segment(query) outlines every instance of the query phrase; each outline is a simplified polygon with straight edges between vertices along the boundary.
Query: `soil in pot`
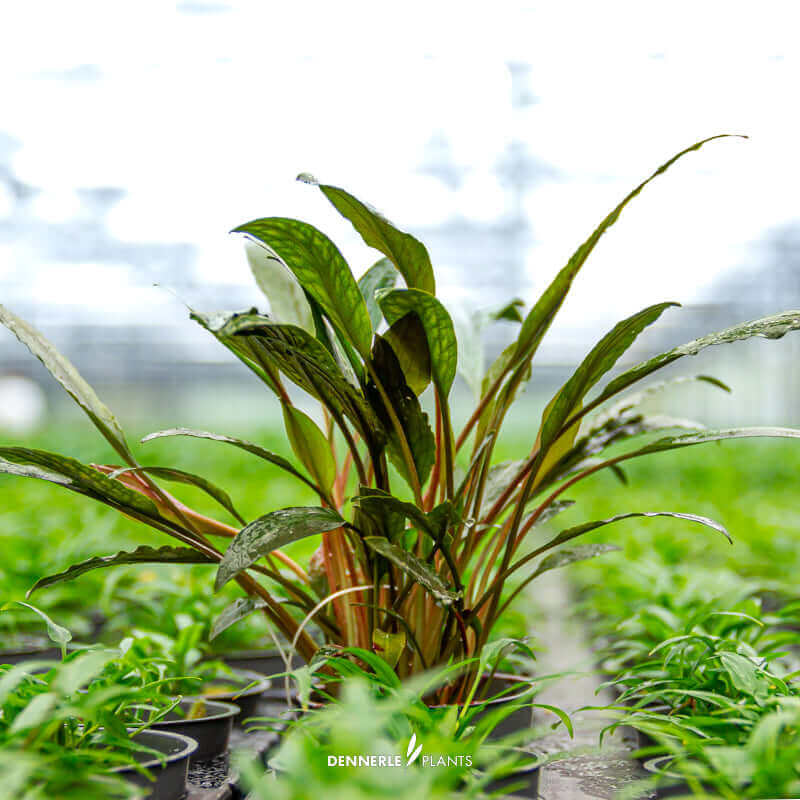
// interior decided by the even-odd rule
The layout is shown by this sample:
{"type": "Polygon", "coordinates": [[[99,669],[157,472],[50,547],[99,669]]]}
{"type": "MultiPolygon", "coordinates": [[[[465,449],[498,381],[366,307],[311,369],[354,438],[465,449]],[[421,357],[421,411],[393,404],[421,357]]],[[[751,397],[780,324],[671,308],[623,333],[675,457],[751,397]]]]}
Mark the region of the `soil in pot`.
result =
{"type": "Polygon", "coordinates": [[[152,729],[173,732],[197,741],[197,747],[191,758],[192,762],[209,760],[227,751],[234,719],[240,712],[239,707],[231,703],[212,700],[203,697],[183,698],[177,709],[171,712],[162,720],[153,724],[152,729]]]}
{"type": "Polygon", "coordinates": [[[133,767],[118,767],[113,770],[120,774],[132,783],[150,791],[144,796],[149,800],[180,800],[186,795],[186,783],[190,756],[196,751],[197,743],[192,738],[169,731],[149,729],[136,734],[133,739],[146,747],[164,753],[164,760],[147,753],[142,753],[137,756],[138,763],[150,771],[150,778],[139,772],[133,767]]]}

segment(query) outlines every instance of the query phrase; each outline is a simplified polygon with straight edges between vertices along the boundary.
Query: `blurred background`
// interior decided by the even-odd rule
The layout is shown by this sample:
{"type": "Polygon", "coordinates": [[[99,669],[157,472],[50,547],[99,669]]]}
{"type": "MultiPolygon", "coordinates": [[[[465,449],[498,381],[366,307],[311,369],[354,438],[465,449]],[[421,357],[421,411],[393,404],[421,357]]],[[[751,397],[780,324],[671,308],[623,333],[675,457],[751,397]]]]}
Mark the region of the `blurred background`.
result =
{"type": "MultiPolygon", "coordinates": [[[[723,131],[752,137],[715,142],[685,160],[638,198],[592,256],[543,348],[520,424],[536,426],[533,416],[600,334],[620,319],[655,301],[679,301],[629,354],[629,361],[739,321],[800,305],[800,230],[797,87],[800,69],[796,38],[800,13],[793,3],[672,3],[668,7],[640,3],[408,2],[400,6],[362,2],[280,4],[218,0],[58,3],[33,1],[4,8],[0,69],[0,301],[41,328],[99,389],[121,416],[208,426],[275,414],[256,380],[189,319],[184,303],[201,310],[266,307],[250,275],[241,240],[226,231],[247,220],[266,215],[296,216],[320,226],[335,240],[358,276],[376,259],[318,192],[293,180],[302,170],[347,188],[423,240],[431,252],[443,299],[459,320],[518,296],[529,304],[615,203],[670,155],[696,140],[723,131]]],[[[680,371],[711,372],[733,385],[734,399],[715,392],[684,393],[679,411],[710,423],[797,423],[797,342],[789,337],[777,345],[759,341],[706,352],[680,371]]],[[[0,332],[0,429],[32,429],[62,413],[60,390],[5,329],[0,332]]],[[[487,361],[514,332],[501,326],[487,342],[487,361]]]]}

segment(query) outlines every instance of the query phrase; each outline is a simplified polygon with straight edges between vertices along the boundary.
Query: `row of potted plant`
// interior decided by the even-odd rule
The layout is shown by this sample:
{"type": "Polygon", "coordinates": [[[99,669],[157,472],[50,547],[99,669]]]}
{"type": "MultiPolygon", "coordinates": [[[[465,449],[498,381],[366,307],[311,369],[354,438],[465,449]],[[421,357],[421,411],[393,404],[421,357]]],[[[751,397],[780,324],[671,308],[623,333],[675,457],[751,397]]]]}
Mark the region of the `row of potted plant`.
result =
{"type": "Polygon", "coordinates": [[[652,388],[618,397],[665,366],[708,347],[760,336],[775,340],[800,327],[800,311],[782,312],[680,345],[622,371],[597,389],[639,336],[675,303],[657,303],[622,320],[597,342],[544,409],[523,460],[498,463],[494,454],[509,412],[532,375],[535,356],[578,275],[600,240],[639,193],[680,159],[718,136],[681,150],[632,191],[600,222],[529,310],[518,300],[486,316],[518,325],[516,337],[486,370],[474,409],[462,423],[452,417],[451,392],[459,366],[469,373],[471,355],[457,340],[451,316],[438,297],[431,260],[423,244],[345,190],[304,176],[382,257],[357,280],[339,250],[325,234],[306,223],[280,217],[257,219],[235,229],[249,239],[251,267],[269,302],[270,314],[191,311],[191,317],[260,379],[277,400],[295,459],[291,461],[257,443],[221,434],[176,427],[151,434],[143,442],[183,435],[233,446],[290,475],[318,497],[318,505],[270,510],[255,519],[245,519],[226,490],[190,470],[139,461],[117,419],[75,368],[41,333],[0,305],[0,320],[36,355],[83,410],[117,455],[118,464],[89,464],[47,450],[20,446],[0,447],[0,473],[46,481],[106,505],[172,539],[173,544],[92,557],[36,581],[34,592],[100,569],[129,564],[203,564],[215,567],[214,590],[236,583],[245,595],[223,610],[213,628],[228,626],[252,613],[262,614],[286,644],[285,663],[294,655],[309,668],[332,647],[356,660],[373,653],[398,680],[457,663],[468,665],[436,688],[428,704],[468,707],[476,687],[481,685],[496,631],[524,589],[543,573],[614,550],[614,545],[574,543],[592,531],[635,517],[673,517],[728,535],[723,526],[709,518],[681,512],[636,510],[567,527],[551,535],[544,526],[571,504],[566,492],[604,469],[619,475],[625,462],[665,451],[744,437],[800,437],[800,431],[783,428],[704,429],[673,418],[643,414],[638,403],[652,388]],[[166,490],[164,485],[191,485],[214,499],[234,525],[199,512],[166,490]],[[319,546],[307,564],[298,563],[285,548],[312,536],[319,546]],[[299,407],[298,391],[321,412],[315,420],[299,407]]]}

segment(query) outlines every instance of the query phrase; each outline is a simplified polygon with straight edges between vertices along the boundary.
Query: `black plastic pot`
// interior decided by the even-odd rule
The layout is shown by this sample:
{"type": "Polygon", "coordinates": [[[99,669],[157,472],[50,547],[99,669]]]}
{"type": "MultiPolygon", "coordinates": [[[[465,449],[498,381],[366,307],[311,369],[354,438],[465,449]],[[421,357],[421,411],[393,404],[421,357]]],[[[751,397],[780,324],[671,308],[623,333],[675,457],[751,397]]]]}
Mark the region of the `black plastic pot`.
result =
{"type": "Polygon", "coordinates": [[[234,718],[239,714],[239,707],[231,703],[221,702],[203,697],[185,698],[179,704],[180,711],[172,711],[165,719],[153,724],[152,729],[170,731],[195,740],[198,746],[192,756],[192,762],[209,760],[227,751],[234,718]],[[203,716],[190,719],[186,716],[199,701],[205,705],[203,716]]]}
{"type": "MultiPolygon", "coordinates": [[[[216,657],[235,669],[259,673],[268,677],[285,672],[287,668],[283,659],[277,649],[268,649],[266,650],[244,650],[218,654],[216,657]]],[[[298,654],[294,653],[290,658],[290,664],[289,669],[294,669],[303,665],[304,661],[298,654]]]]}
{"type": "Polygon", "coordinates": [[[239,708],[236,722],[241,723],[248,718],[256,715],[258,704],[265,692],[270,690],[272,683],[268,677],[260,673],[241,670],[233,670],[233,676],[222,676],[207,683],[201,696],[217,701],[233,703],[239,708]],[[243,691],[237,690],[230,691],[231,684],[240,686],[243,691]],[[215,685],[219,685],[220,689],[214,689],[215,685]],[[252,683],[256,684],[245,690],[252,683]]]}
{"type": "Polygon", "coordinates": [[[0,664],[11,665],[16,665],[27,661],[40,660],[61,660],[61,649],[53,646],[49,641],[45,641],[39,642],[34,640],[30,642],[21,642],[18,646],[0,650],[0,664]]]}
{"type": "MultiPolygon", "coordinates": [[[[530,682],[525,677],[498,673],[491,680],[485,692],[483,684],[479,687],[476,698],[483,693],[484,697],[491,698],[503,691],[503,696],[487,702],[484,709],[478,712],[473,718],[475,723],[488,714],[493,712],[507,704],[512,704],[522,701],[530,702],[531,696],[529,690],[530,682]]],[[[500,739],[533,727],[533,708],[528,705],[517,709],[503,719],[493,730],[488,738],[492,740],[500,739]]],[[[482,701],[475,699],[472,704],[479,705],[482,701]]]]}
{"type": "Polygon", "coordinates": [[[152,781],[132,767],[118,767],[113,770],[132,783],[150,791],[144,796],[149,800],[180,800],[186,795],[186,783],[190,757],[197,747],[197,742],[192,738],[169,731],[149,729],[141,732],[135,736],[134,740],[151,749],[164,753],[165,761],[143,752],[137,759],[140,766],[148,768],[152,781]]]}
{"type": "MultiPolygon", "coordinates": [[[[669,764],[673,757],[669,755],[649,759],[643,762],[644,769],[652,774],[661,776],[664,780],[663,785],[659,785],[655,790],[655,797],[659,800],[663,798],[683,797],[692,795],[692,791],[684,778],[680,774],[669,772],[669,764]]],[[[716,787],[701,783],[703,791],[716,796],[716,787]]]]}
{"type": "Polygon", "coordinates": [[[508,776],[490,782],[483,791],[487,794],[493,795],[501,793],[505,796],[509,794],[514,797],[529,798],[536,800],[539,796],[540,765],[533,765],[519,770],[508,776]]]}

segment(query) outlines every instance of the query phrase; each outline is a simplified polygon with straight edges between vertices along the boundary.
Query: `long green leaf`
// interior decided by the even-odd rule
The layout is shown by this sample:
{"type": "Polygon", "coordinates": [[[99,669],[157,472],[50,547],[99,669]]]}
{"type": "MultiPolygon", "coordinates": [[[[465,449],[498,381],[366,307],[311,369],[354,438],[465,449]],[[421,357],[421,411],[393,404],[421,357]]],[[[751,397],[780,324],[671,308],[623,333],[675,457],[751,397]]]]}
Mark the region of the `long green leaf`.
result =
{"type": "Polygon", "coordinates": [[[393,262],[405,280],[408,288],[418,288],[435,295],[435,280],[429,255],[424,245],[413,236],[398,229],[381,214],[343,189],[330,185],[320,184],[309,174],[300,174],[297,179],[307,183],[317,185],[342,216],[348,219],[367,245],[380,251],[393,262]]]}
{"type": "Polygon", "coordinates": [[[80,406],[98,429],[121,457],[129,464],[134,464],[135,460],[128,446],[121,427],[109,408],[104,404],[70,361],[64,356],[35,328],[0,304],[0,322],[4,325],[41,361],[51,374],[80,406]]]}
{"type": "Polygon", "coordinates": [[[291,507],[272,512],[259,518],[243,528],[230,543],[220,562],[214,587],[217,591],[237,574],[250,566],[263,556],[285,545],[303,538],[342,527],[346,523],[335,510],[317,507],[291,507]]]}
{"type": "Polygon", "coordinates": [[[658,319],[667,308],[679,305],[676,303],[666,302],[651,306],[635,314],[619,323],[598,342],[557,394],[551,409],[542,422],[540,448],[540,452],[545,452],[558,437],[569,415],[576,410],[588,391],[594,386],[601,377],[611,369],[623,353],[628,349],[643,330],[658,319]]]}
{"type": "Polygon", "coordinates": [[[590,405],[594,407],[650,374],[685,356],[696,355],[707,347],[735,342],[758,336],[770,339],[780,339],[789,332],[800,329],[800,310],[791,310],[737,325],[719,332],[704,336],[660,354],[637,365],[611,381],[590,405]]]}
{"type": "Polygon", "coordinates": [[[238,227],[233,231],[244,233],[264,243],[274,250],[293,272],[303,288],[320,304],[336,327],[345,334],[362,357],[367,357],[371,343],[372,327],[365,302],[349,267],[339,251],[330,239],[311,225],[297,220],[275,217],[255,220],[238,227]]]}
{"type": "Polygon", "coordinates": [[[60,582],[72,580],[89,571],[130,564],[159,563],[181,563],[185,564],[216,563],[207,556],[193,548],[164,546],[157,548],[149,546],[139,546],[133,551],[121,551],[113,555],[94,557],[72,565],[62,572],[41,578],[34,585],[28,592],[27,597],[41,589],[60,582]]]}
{"type": "Polygon", "coordinates": [[[705,144],[713,140],[730,136],[730,134],[723,134],[704,139],[681,151],[659,167],[652,175],[640,184],[621,201],[605,218],[584,243],[578,248],[542,295],[524,320],[510,365],[515,366],[529,359],[535,352],[566,297],[576,276],[605,232],[615,224],[625,207],[654,179],[665,172],[677,161],[688,153],[698,150],[705,144]]]}
{"type": "Polygon", "coordinates": [[[428,564],[415,557],[412,553],[382,537],[365,537],[364,541],[367,546],[387,559],[408,575],[430,593],[443,605],[450,605],[460,597],[459,593],[453,591],[428,564]]]}
{"type": "Polygon", "coordinates": [[[433,380],[442,397],[447,397],[456,374],[458,353],[456,336],[452,320],[443,305],[432,295],[417,289],[382,290],[377,294],[379,303],[389,324],[393,324],[398,320],[410,313],[415,313],[419,318],[425,330],[430,356],[433,380]]]}
{"type": "Polygon", "coordinates": [[[569,548],[563,548],[543,559],[537,567],[535,574],[539,575],[547,571],[559,568],[581,561],[590,559],[606,553],[621,550],[617,545],[599,543],[595,544],[581,545],[569,548]]]}
{"type": "Polygon", "coordinates": [[[373,330],[377,330],[383,317],[382,312],[375,297],[377,291],[383,289],[390,289],[394,287],[399,273],[390,259],[382,258],[370,267],[358,281],[358,285],[366,304],[373,330]]]}
{"type": "Polygon", "coordinates": [[[266,245],[260,242],[247,241],[246,246],[246,254],[249,266],[258,286],[269,301],[271,316],[280,323],[297,325],[313,335],[314,327],[311,309],[301,286],[286,264],[266,245]]]}
{"type": "Polygon", "coordinates": [[[155,466],[143,466],[141,467],[130,467],[117,470],[109,474],[109,478],[115,479],[122,474],[130,472],[135,473],[143,472],[164,480],[195,486],[215,500],[243,525],[247,523],[236,509],[228,493],[203,477],[195,474],[174,468],[170,468],[155,466]]]}
{"type": "Polygon", "coordinates": [[[3,606],[0,610],[4,610],[13,604],[19,605],[29,609],[41,618],[45,623],[48,636],[50,640],[64,648],[72,639],[72,635],[70,631],[64,627],[56,623],[44,612],[40,609],[32,605],[22,601],[12,601],[3,606]]]}
{"type": "Polygon", "coordinates": [[[175,428],[151,433],[144,437],[140,442],[145,443],[160,438],[174,436],[184,436],[205,439],[227,443],[251,453],[279,467],[297,478],[316,491],[320,491],[318,487],[299,471],[287,460],[281,456],[258,445],[248,441],[229,436],[185,428],[175,428]]]}
{"type": "Polygon", "coordinates": [[[110,479],[98,471],[85,465],[73,458],[41,450],[19,447],[0,447],[0,472],[4,472],[51,481],[68,489],[88,496],[123,510],[132,509],[143,515],[156,519],[160,518],[157,507],[149,498],[124,486],[121,482],[110,479]],[[27,471],[18,469],[19,465],[31,466],[37,469],[27,471]],[[8,462],[18,467],[7,467],[8,462]]]}

